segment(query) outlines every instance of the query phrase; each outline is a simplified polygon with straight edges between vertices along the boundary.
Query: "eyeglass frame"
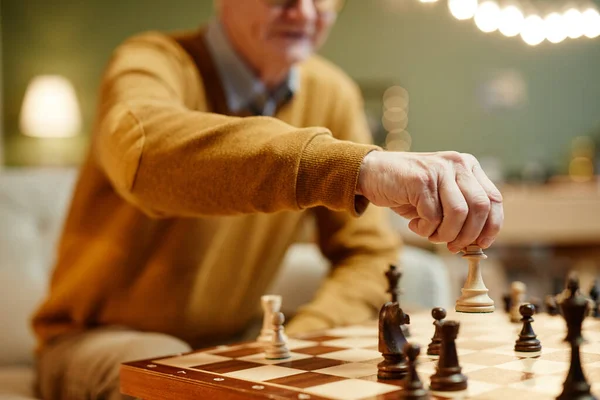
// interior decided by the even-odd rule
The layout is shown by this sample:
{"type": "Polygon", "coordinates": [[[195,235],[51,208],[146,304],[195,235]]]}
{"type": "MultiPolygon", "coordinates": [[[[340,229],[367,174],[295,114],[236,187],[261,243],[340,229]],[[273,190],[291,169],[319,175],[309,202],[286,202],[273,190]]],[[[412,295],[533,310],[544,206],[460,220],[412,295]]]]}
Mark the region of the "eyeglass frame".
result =
{"type": "MultiPolygon", "coordinates": [[[[267,6],[272,7],[278,7],[287,8],[298,2],[300,0],[263,0],[267,6]]],[[[346,0],[332,0],[338,4],[329,10],[326,9],[321,11],[315,1],[313,0],[313,3],[317,12],[331,12],[340,13],[345,6],[346,0]]]]}

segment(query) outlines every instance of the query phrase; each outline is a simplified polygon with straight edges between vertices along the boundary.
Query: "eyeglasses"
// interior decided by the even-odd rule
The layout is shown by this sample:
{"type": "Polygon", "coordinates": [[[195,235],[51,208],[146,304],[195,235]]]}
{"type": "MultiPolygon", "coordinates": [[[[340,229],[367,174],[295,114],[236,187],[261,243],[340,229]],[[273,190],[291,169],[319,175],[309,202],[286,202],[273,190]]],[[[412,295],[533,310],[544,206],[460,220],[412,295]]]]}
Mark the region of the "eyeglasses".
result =
{"type": "MultiPolygon", "coordinates": [[[[316,10],[319,12],[339,12],[343,7],[345,0],[312,0],[316,10]]],[[[264,0],[266,4],[272,7],[277,7],[288,8],[296,5],[299,0],[264,0]]]]}

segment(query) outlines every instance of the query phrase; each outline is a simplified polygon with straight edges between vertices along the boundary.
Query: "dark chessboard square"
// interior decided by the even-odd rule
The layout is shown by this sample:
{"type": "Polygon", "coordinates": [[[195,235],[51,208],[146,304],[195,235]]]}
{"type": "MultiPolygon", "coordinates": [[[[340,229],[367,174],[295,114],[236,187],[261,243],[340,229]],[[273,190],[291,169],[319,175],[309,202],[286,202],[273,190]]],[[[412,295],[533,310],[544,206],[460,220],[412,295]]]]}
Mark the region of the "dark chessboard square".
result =
{"type": "Polygon", "coordinates": [[[220,362],[196,366],[191,368],[210,372],[222,374],[235,371],[238,371],[250,368],[262,366],[262,364],[238,360],[229,360],[220,362]]]}
{"type": "Polygon", "coordinates": [[[340,360],[328,359],[316,357],[309,358],[284,362],[278,363],[274,365],[284,367],[298,369],[307,371],[311,371],[340,365],[342,364],[346,364],[346,362],[340,360]]]}
{"type": "Polygon", "coordinates": [[[291,376],[264,381],[267,383],[271,383],[281,385],[295,387],[300,388],[304,388],[340,381],[348,379],[346,378],[330,375],[322,374],[310,372],[304,372],[306,373],[296,374],[291,376]]]}
{"type": "Polygon", "coordinates": [[[345,348],[330,346],[316,345],[318,346],[312,346],[293,350],[294,352],[299,353],[311,355],[318,355],[344,350],[345,348]]]}
{"type": "Polygon", "coordinates": [[[264,349],[260,347],[248,347],[244,348],[241,348],[233,350],[229,350],[221,352],[216,352],[211,354],[227,357],[234,358],[239,358],[251,355],[262,353],[264,349]]]}

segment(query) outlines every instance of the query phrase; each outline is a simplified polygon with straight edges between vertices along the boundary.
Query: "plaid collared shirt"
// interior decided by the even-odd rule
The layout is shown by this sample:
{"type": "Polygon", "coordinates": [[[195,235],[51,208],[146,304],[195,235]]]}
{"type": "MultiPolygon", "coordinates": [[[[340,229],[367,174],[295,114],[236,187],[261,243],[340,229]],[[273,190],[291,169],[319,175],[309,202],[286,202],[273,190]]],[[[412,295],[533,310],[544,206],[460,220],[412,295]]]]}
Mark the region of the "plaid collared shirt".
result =
{"type": "Polygon", "coordinates": [[[293,66],[286,80],[277,88],[270,93],[263,83],[253,73],[232,47],[221,23],[216,19],[209,23],[206,35],[207,48],[213,57],[216,67],[222,81],[229,110],[237,114],[248,112],[254,115],[273,116],[279,106],[290,100],[298,89],[298,70],[293,66]]]}

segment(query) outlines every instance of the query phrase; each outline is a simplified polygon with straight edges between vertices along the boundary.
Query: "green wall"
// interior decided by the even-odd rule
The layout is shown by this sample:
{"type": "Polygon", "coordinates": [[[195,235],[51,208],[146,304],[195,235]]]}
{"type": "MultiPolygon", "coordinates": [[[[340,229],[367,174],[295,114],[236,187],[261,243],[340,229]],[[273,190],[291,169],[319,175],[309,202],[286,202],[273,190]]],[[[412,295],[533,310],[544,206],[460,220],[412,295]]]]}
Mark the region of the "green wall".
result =
{"type": "MultiPolygon", "coordinates": [[[[600,131],[600,38],[572,40],[556,45],[546,43],[532,49],[517,38],[509,39],[496,34],[486,35],[476,29],[472,21],[457,21],[449,15],[445,1],[435,4],[422,4],[414,0],[350,0],[323,53],[368,87],[396,83],[404,86],[410,92],[409,131],[413,137],[413,151],[454,150],[470,152],[482,157],[488,155],[498,157],[507,169],[517,169],[534,159],[554,168],[562,168],[566,162],[571,138],[600,131]],[[507,71],[522,77],[526,85],[527,101],[518,107],[506,109],[485,109],[481,100],[482,85],[497,73],[507,71]]],[[[23,138],[16,134],[19,108],[28,80],[37,74],[58,73],[69,77],[74,83],[80,97],[87,132],[92,122],[100,74],[113,48],[127,36],[148,29],[176,29],[196,27],[209,18],[212,11],[212,0],[134,1],[109,2],[97,0],[79,1],[3,0],[1,4],[2,26],[5,131],[7,135],[6,161],[10,164],[27,163],[32,157],[35,140],[23,138]]],[[[68,140],[72,149],[67,153],[75,159],[82,154],[87,136],[68,140]]]]}

